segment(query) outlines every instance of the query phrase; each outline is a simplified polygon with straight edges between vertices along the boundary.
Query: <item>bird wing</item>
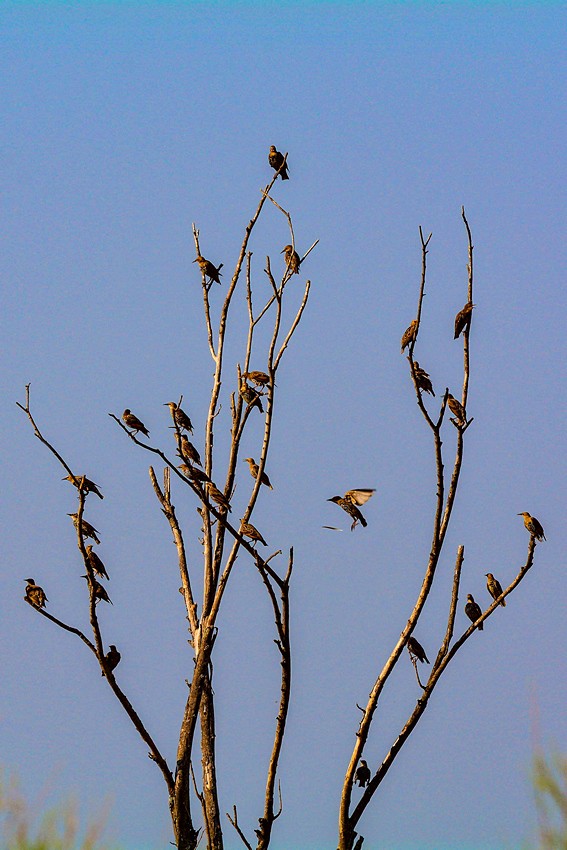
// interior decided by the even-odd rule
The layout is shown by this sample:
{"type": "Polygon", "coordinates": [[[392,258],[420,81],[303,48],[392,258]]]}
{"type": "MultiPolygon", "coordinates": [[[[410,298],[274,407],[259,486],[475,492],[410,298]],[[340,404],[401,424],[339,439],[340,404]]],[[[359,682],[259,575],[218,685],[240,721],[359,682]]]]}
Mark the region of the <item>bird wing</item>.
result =
{"type": "Polygon", "coordinates": [[[359,506],[363,505],[372,497],[375,492],[375,488],[371,489],[353,489],[346,492],[344,498],[349,500],[352,503],[359,506]]]}

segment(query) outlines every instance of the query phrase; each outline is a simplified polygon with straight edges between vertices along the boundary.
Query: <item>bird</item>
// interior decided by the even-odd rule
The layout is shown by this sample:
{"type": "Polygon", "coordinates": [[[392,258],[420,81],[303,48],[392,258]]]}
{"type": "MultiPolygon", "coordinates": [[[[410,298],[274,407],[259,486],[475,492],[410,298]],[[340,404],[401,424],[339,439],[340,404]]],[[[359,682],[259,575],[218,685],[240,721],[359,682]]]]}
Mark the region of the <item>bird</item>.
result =
{"type": "MultiPolygon", "coordinates": [[[[475,601],[472,595],[468,593],[467,600],[464,610],[468,618],[474,623],[481,617],[482,613],[480,606],[475,601]]],[[[478,627],[479,630],[483,630],[483,623],[480,623],[478,627]]]]}
{"type": "Polygon", "coordinates": [[[270,383],[270,376],[266,373],[261,371],[252,371],[243,373],[242,377],[249,380],[257,386],[264,387],[270,383]]]}
{"type": "Polygon", "coordinates": [[[418,323],[416,319],[414,319],[404,333],[401,340],[401,352],[403,353],[405,348],[411,344],[409,343],[415,342],[417,336],[418,328],[418,323]]]}
{"type": "Polygon", "coordinates": [[[230,512],[231,508],[228,500],[224,494],[215,486],[213,482],[207,480],[205,487],[208,496],[221,508],[230,512]]]}
{"type": "Polygon", "coordinates": [[[193,435],[193,427],[189,416],[174,402],[164,403],[164,406],[168,406],[175,424],[180,428],[188,431],[193,435]]]}
{"type": "Polygon", "coordinates": [[[447,394],[447,403],[456,420],[458,424],[466,425],[466,411],[462,404],[451,394],[447,394]]]}
{"type": "Polygon", "coordinates": [[[122,419],[127,427],[131,428],[136,435],[140,431],[144,434],[149,437],[149,432],[142,422],[127,408],[123,411],[122,419]]]}
{"type": "Polygon", "coordinates": [[[103,563],[97,554],[93,550],[93,545],[87,545],[86,549],[88,560],[92,569],[94,573],[108,580],[110,580],[105,567],[103,563]]]}
{"type": "MultiPolygon", "coordinates": [[[[255,479],[258,477],[259,467],[256,463],[253,458],[247,458],[243,460],[248,463],[251,476],[255,479]]],[[[270,489],[274,489],[266,473],[262,472],[260,479],[261,484],[267,485],[270,489]]]]}
{"type": "MultiPolygon", "coordinates": [[[[107,670],[112,671],[116,668],[119,663],[121,659],[121,653],[117,649],[115,645],[110,645],[109,650],[104,657],[104,666],[107,670]]],[[[101,674],[103,676],[105,676],[105,671],[103,670],[101,674]]]]}
{"type": "Polygon", "coordinates": [[[218,268],[210,261],[199,254],[193,262],[197,262],[202,273],[212,281],[216,282],[220,285],[221,283],[220,278],[221,274],[220,270],[222,267],[222,263],[218,268]]]}
{"type": "Polygon", "coordinates": [[[297,252],[293,250],[293,245],[286,245],[280,253],[284,253],[285,255],[286,266],[288,266],[291,273],[299,274],[299,272],[301,261],[299,256],[297,252]]]}
{"type": "Polygon", "coordinates": [[[206,482],[210,482],[209,476],[202,470],[200,470],[190,464],[182,464],[178,467],[184,475],[193,481],[201,483],[206,482]]]}
{"type": "Polygon", "coordinates": [[[83,475],[68,475],[61,480],[68,480],[79,489],[79,487],[86,492],[93,492],[101,499],[105,498],[95,483],[83,475]]]}
{"type": "Polygon", "coordinates": [[[263,408],[259,394],[243,380],[240,387],[240,395],[247,405],[253,407],[258,407],[261,413],[263,413],[263,408]]]}
{"type": "MultiPolygon", "coordinates": [[[[81,526],[82,535],[86,539],[93,539],[96,544],[100,544],[100,540],[98,537],[98,531],[89,523],[84,519],[82,519],[81,526]]],[[[78,513],[70,513],[66,515],[71,517],[76,529],[78,529],[78,513]]]]}
{"type": "Polygon", "coordinates": [[[524,524],[529,533],[539,541],[546,540],[543,528],[537,519],[526,512],[522,512],[518,514],[524,517],[524,524]]]}
{"type": "Polygon", "coordinates": [[[468,302],[461,311],[458,312],[455,318],[454,331],[454,339],[457,339],[464,330],[470,328],[470,325],[472,317],[472,311],[475,306],[472,302],[468,302]]]}
{"type": "Polygon", "coordinates": [[[87,581],[91,589],[91,593],[95,598],[95,604],[102,600],[108,603],[113,604],[107,593],[106,589],[96,579],[92,579],[87,575],[82,575],[87,581]]]}
{"type": "Polygon", "coordinates": [[[251,539],[256,542],[257,541],[261,543],[262,545],[267,546],[267,544],[260,532],[257,530],[255,526],[242,520],[241,521],[240,530],[240,534],[251,539]]]}
{"type": "Polygon", "coordinates": [[[277,150],[275,146],[271,144],[268,156],[268,160],[271,167],[278,172],[282,180],[286,180],[289,179],[287,162],[283,154],[277,150]]]}
{"type": "Polygon", "coordinates": [[[357,783],[359,787],[365,787],[368,783],[371,777],[371,772],[365,760],[361,758],[360,764],[357,769],[355,773],[355,783],[357,783]]]}
{"type": "MultiPolygon", "coordinates": [[[[502,593],[502,589],[501,585],[498,580],[494,577],[492,573],[487,573],[489,574],[485,574],[487,578],[487,588],[490,595],[495,601],[502,593]]],[[[502,607],[506,607],[506,602],[504,598],[499,602],[502,607]]]]}
{"type": "Polygon", "coordinates": [[[367,523],[364,517],[357,507],[364,504],[371,498],[376,489],[354,489],[346,492],[343,497],[339,496],[335,496],[327,500],[335,503],[353,518],[353,522],[351,526],[351,531],[353,531],[359,521],[363,527],[367,527],[367,523]]]}
{"type": "Polygon", "coordinates": [[[406,644],[410,657],[414,656],[422,663],[430,663],[426,655],[425,651],[419,642],[412,636],[410,636],[407,641],[406,644]]]}
{"type": "Polygon", "coordinates": [[[415,379],[418,388],[423,391],[429,393],[433,396],[435,396],[435,394],[429,374],[423,369],[419,365],[418,361],[414,361],[415,379]]]}
{"type": "Polygon", "coordinates": [[[48,600],[44,591],[41,587],[35,584],[35,580],[32,578],[23,579],[27,582],[25,595],[24,599],[39,608],[45,608],[48,600]]]}
{"type": "Polygon", "coordinates": [[[188,439],[186,435],[182,435],[180,443],[179,452],[182,457],[202,467],[202,464],[199,453],[193,444],[188,439]]]}

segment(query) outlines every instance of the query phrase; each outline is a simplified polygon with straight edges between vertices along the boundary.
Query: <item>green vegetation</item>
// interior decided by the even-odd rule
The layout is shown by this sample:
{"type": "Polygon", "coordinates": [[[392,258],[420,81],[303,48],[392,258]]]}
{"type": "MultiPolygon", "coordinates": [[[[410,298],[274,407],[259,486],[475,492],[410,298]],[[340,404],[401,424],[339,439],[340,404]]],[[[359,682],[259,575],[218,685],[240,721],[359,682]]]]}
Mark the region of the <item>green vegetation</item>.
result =
{"type": "Polygon", "coordinates": [[[567,850],[567,757],[558,755],[549,758],[541,752],[534,757],[533,775],[538,823],[538,850],[567,850]]]}

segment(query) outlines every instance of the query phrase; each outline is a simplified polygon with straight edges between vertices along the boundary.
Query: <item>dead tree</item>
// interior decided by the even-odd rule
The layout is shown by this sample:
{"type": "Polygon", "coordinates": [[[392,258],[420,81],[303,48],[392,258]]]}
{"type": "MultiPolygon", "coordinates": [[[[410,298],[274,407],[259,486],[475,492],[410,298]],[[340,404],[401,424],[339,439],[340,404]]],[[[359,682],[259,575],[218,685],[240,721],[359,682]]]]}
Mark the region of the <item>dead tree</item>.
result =
{"type": "MultiPolygon", "coordinates": [[[[97,534],[85,517],[91,493],[103,498],[96,484],[77,472],[43,435],[31,411],[29,384],[24,405],[19,403],[40,441],[53,453],[78,491],[78,509],[72,516],[77,533],[77,544],[84,564],[92,639],[36,603],[44,600],[33,580],[28,586],[25,599],[37,612],[65,630],[78,636],[95,656],[105,679],[149,750],[149,755],[161,772],[167,788],[175,845],[181,850],[194,850],[204,830],[209,850],[223,850],[223,837],[216,779],[214,694],[212,684],[212,657],[217,634],[217,619],[237,555],[245,553],[253,562],[273,608],[281,670],[281,694],[266,782],[264,807],[255,830],[257,850],[269,847],[273,824],[283,809],[277,774],[290,700],[291,678],[291,650],[289,628],[289,592],[293,566],[293,548],[282,574],[273,567],[279,548],[264,557],[256,549],[266,541],[250,521],[265,478],[272,428],[277,375],[284,355],[307,305],[311,282],[306,280],[303,291],[286,287],[294,271],[288,262],[278,282],[267,257],[264,286],[252,285],[252,255],[249,239],[267,201],[272,202],[284,216],[294,252],[295,240],[291,216],[270,194],[279,172],[262,191],[256,211],[247,225],[234,271],[220,305],[220,290],[212,285],[220,282],[221,267],[202,257],[198,230],[193,226],[196,258],[201,274],[206,337],[214,368],[208,416],[197,432],[204,446],[203,460],[187,436],[194,430],[190,417],[181,406],[183,398],[167,404],[171,414],[169,424],[174,434],[177,454],[150,442],[150,433],[131,410],[109,414],[126,438],[164,464],[162,484],[152,466],[148,467],[153,490],[173,536],[193,656],[174,769],[168,763],[120,685],[120,652],[113,646],[107,654],[96,605],[109,597],[95,575],[103,576],[105,569],[84,540],[97,534]],[[229,311],[238,296],[247,304],[248,331],[241,343],[241,361],[225,367],[225,346],[230,332],[229,311]],[[200,540],[186,539],[172,500],[172,490],[176,487],[191,490],[202,522],[200,540]],[[242,437],[251,416],[263,417],[262,437],[250,472],[239,462],[242,437]],[[232,518],[232,502],[238,474],[252,490],[239,521],[232,518]],[[230,430],[231,440],[224,475],[220,477],[221,462],[214,450],[214,436],[222,426],[230,430]],[[203,563],[203,599],[196,600],[194,565],[203,563]],[[260,323],[272,322],[267,344],[256,344],[255,332],[260,323]],[[294,301],[291,324],[284,326],[283,305],[285,299],[294,301]],[[200,743],[202,772],[199,783],[194,766],[196,741],[200,743]],[[223,382],[232,390],[222,411],[221,389],[223,382]],[[201,819],[195,817],[191,805],[196,798],[201,806],[201,819]],[[252,295],[262,303],[257,309],[252,295]]],[[[228,818],[246,846],[252,847],[240,825],[236,805],[228,818]]]]}

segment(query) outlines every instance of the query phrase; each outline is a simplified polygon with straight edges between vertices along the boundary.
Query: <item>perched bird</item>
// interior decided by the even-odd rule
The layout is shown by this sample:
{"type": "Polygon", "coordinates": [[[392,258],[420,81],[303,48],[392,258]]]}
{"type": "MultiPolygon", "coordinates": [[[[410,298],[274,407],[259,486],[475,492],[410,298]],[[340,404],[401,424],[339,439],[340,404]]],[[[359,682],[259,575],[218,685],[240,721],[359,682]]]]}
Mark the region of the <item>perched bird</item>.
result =
{"type": "MultiPolygon", "coordinates": [[[[82,534],[85,539],[93,539],[96,544],[100,544],[100,540],[98,537],[98,531],[89,523],[84,519],[82,519],[81,528],[82,534]]],[[[78,528],[78,513],[70,513],[66,515],[71,517],[74,525],[77,530],[78,528]]]]}
{"type": "Polygon", "coordinates": [[[463,425],[466,424],[466,411],[462,404],[453,396],[450,394],[448,394],[447,399],[447,403],[449,408],[453,414],[458,423],[463,425]]]}
{"type": "Polygon", "coordinates": [[[268,374],[264,372],[260,371],[252,371],[243,373],[242,377],[249,380],[257,386],[264,387],[270,383],[270,378],[268,374]]]}
{"type": "Polygon", "coordinates": [[[401,352],[403,353],[406,347],[416,340],[418,329],[418,323],[416,319],[414,319],[404,333],[401,340],[401,352]]]}
{"type": "Polygon", "coordinates": [[[363,527],[367,527],[367,522],[358,508],[358,506],[365,504],[371,498],[376,489],[354,489],[346,492],[343,497],[339,496],[335,496],[327,500],[335,503],[354,519],[350,530],[353,531],[359,521],[363,527]]]}
{"type": "Polygon", "coordinates": [[[178,467],[184,475],[193,481],[199,483],[210,482],[210,479],[203,470],[200,470],[190,464],[182,464],[178,467]]]}
{"type": "MultiPolygon", "coordinates": [[[[495,601],[502,593],[502,588],[498,580],[494,577],[492,573],[487,573],[489,574],[485,574],[487,578],[487,588],[490,595],[495,601]]],[[[502,607],[506,607],[506,601],[503,599],[499,602],[502,607]]]]}
{"type": "Polygon", "coordinates": [[[199,453],[195,447],[188,439],[186,435],[182,435],[179,450],[182,457],[189,460],[191,462],[202,466],[202,464],[199,453]]]}
{"type": "Polygon", "coordinates": [[[41,587],[35,584],[35,580],[32,578],[28,578],[23,581],[27,582],[26,590],[24,598],[38,608],[46,608],[45,604],[48,600],[44,591],[41,587]]]}
{"type": "Polygon", "coordinates": [[[251,524],[241,520],[240,530],[240,534],[251,539],[255,542],[257,541],[261,543],[262,545],[267,546],[267,544],[260,532],[251,524]]]}
{"type": "Polygon", "coordinates": [[[470,324],[472,317],[472,309],[476,306],[469,301],[460,312],[455,316],[454,335],[454,339],[457,339],[464,330],[470,328],[470,324]]]}
{"type": "Polygon", "coordinates": [[[173,420],[180,429],[184,429],[193,434],[193,427],[189,416],[174,402],[173,402],[163,404],[169,407],[173,420]]]}
{"type": "Polygon", "coordinates": [[[263,413],[263,408],[259,394],[243,380],[240,387],[240,395],[246,404],[252,407],[258,407],[261,413],[263,413]]]}
{"type": "Polygon", "coordinates": [[[103,585],[94,579],[91,580],[88,575],[82,575],[87,581],[91,589],[91,593],[95,598],[95,604],[102,600],[108,603],[113,604],[109,597],[107,592],[103,585]]]}
{"type": "Polygon", "coordinates": [[[127,427],[131,428],[136,435],[140,431],[144,434],[149,437],[149,432],[142,422],[127,408],[123,411],[122,419],[127,427]]]}
{"type": "MultiPolygon", "coordinates": [[[[468,593],[467,600],[464,610],[468,618],[474,623],[481,617],[482,613],[480,606],[475,601],[472,595],[468,593]]],[[[479,630],[483,630],[483,623],[480,623],[478,627],[479,630]]]]}
{"type": "MultiPolygon", "coordinates": [[[[104,657],[104,665],[109,671],[113,671],[117,666],[121,659],[121,654],[117,649],[115,645],[110,645],[109,650],[104,657]]],[[[104,670],[100,675],[105,676],[104,670]]]]}
{"type": "Polygon", "coordinates": [[[217,268],[213,263],[199,254],[193,262],[197,262],[201,270],[202,273],[212,281],[216,282],[220,285],[221,283],[220,278],[221,274],[220,269],[222,268],[222,264],[217,268]]]}
{"type": "Polygon", "coordinates": [[[355,783],[357,783],[359,787],[365,787],[368,783],[371,777],[371,772],[365,760],[361,758],[360,764],[357,769],[355,773],[355,783]]]}
{"type": "MultiPolygon", "coordinates": [[[[258,476],[259,466],[255,462],[253,458],[247,458],[243,460],[248,463],[251,476],[256,480],[258,476]]],[[[260,480],[261,484],[267,485],[270,489],[274,489],[273,488],[269,479],[266,473],[263,471],[260,480]]]]}
{"type": "Polygon", "coordinates": [[[286,266],[289,266],[291,273],[299,274],[299,272],[301,261],[299,256],[297,252],[293,250],[292,245],[286,245],[280,253],[285,253],[285,258],[286,266]]]}
{"type": "Polygon", "coordinates": [[[410,656],[414,656],[422,663],[430,663],[426,655],[425,651],[419,642],[412,636],[410,636],[407,641],[406,644],[410,656]]]}
{"type": "Polygon", "coordinates": [[[435,394],[429,374],[423,369],[419,365],[418,361],[414,361],[416,383],[418,388],[423,391],[429,393],[433,396],[435,396],[435,394]]]}
{"type": "Polygon", "coordinates": [[[84,491],[95,493],[100,499],[104,498],[97,485],[85,476],[79,475],[72,476],[71,474],[61,479],[70,481],[78,490],[80,486],[84,491]]]}
{"type": "Polygon", "coordinates": [[[287,162],[282,153],[278,151],[274,145],[271,145],[268,156],[268,160],[270,165],[274,170],[279,172],[281,179],[285,180],[289,179],[287,162]]]}
{"type": "Polygon", "coordinates": [[[209,498],[217,504],[221,508],[230,512],[231,508],[228,500],[224,494],[215,486],[213,482],[207,481],[205,485],[205,489],[209,498]]]}
{"type": "Polygon", "coordinates": [[[103,563],[97,554],[93,550],[93,546],[91,545],[86,546],[86,550],[89,562],[92,569],[95,574],[108,580],[110,580],[105,567],[103,563]]]}
{"type": "Polygon", "coordinates": [[[524,524],[529,533],[539,541],[546,540],[543,528],[537,519],[526,512],[522,512],[518,514],[524,517],[524,524]]]}

